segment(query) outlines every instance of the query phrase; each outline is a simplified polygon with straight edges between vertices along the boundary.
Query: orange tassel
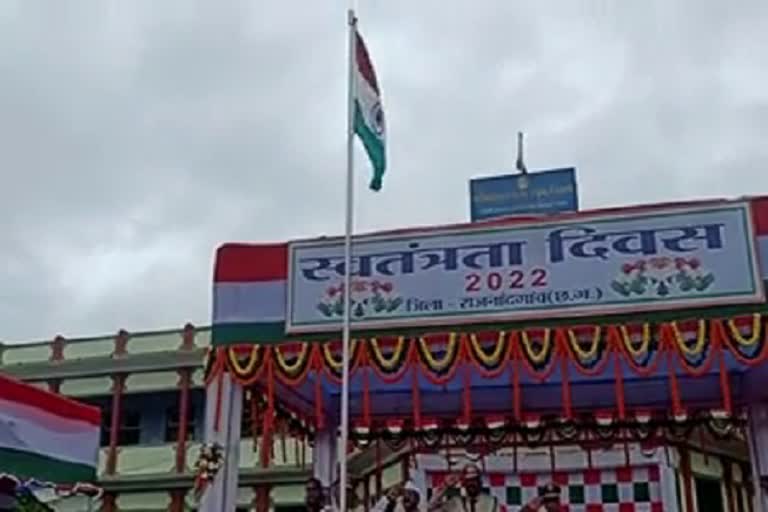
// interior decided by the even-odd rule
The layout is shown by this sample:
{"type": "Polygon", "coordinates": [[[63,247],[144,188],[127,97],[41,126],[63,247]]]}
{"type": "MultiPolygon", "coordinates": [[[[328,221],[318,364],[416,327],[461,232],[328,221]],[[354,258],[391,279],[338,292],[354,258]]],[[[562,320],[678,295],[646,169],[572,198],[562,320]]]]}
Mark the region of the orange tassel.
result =
{"type": "Polygon", "coordinates": [[[681,399],[678,379],[676,374],[674,360],[675,354],[674,345],[674,341],[671,337],[670,328],[667,324],[662,327],[664,348],[667,352],[668,358],[667,358],[671,397],[672,401],[672,410],[675,415],[681,414],[683,410],[681,399]]]}
{"type": "Polygon", "coordinates": [[[325,423],[323,402],[322,383],[322,363],[319,352],[317,350],[314,352],[315,362],[315,408],[315,424],[318,431],[324,429],[325,423]]]}
{"type": "Polygon", "coordinates": [[[522,399],[520,385],[520,371],[518,354],[519,342],[518,332],[514,331],[511,335],[510,341],[511,345],[510,351],[511,365],[511,375],[513,395],[513,404],[514,418],[517,423],[521,422],[523,418],[522,413],[522,399]]]}
{"type": "Polygon", "coordinates": [[[621,365],[619,344],[616,338],[619,334],[616,328],[612,326],[610,333],[610,347],[613,351],[614,355],[614,366],[615,388],[618,416],[619,420],[624,420],[626,416],[625,396],[624,391],[623,375],[621,365]]]}
{"type": "Polygon", "coordinates": [[[361,369],[363,373],[363,402],[362,406],[363,410],[363,422],[365,426],[370,426],[371,422],[371,414],[370,391],[370,383],[369,381],[370,377],[369,372],[370,370],[368,366],[363,366],[361,369]]]}
{"type": "Polygon", "coordinates": [[[251,416],[251,427],[254,450],[256,449],[256,442],[258,435],[258,421],[259,419],[258,402],[255,391],[251,389],[250,394],[251,416]]]}
{"type": "Polygon", "coordinates": [[[568,371],[568,352],[563,330],[559,328],[557,332],[558,339],[558,343],[561,360],[562,397],[564,418],[568,419],[572,419],[572,405],[571,392],[568,371]]]}
{"type": "Polygon", "coordinates": [[[420,390],[419,386],[418,367],[415,363],[412,367],[412,395],[413,415],[414,425],[416,429],[420,428],[422,424],[421,409],[420,390]]]}
{"type": "Polygon", "coordinates": [[[267,394],[267,405],[264,417],[264,422],[261,447],[261,463],[264,468],[268,468],[272,452],[273,429],[274,423],[274,389],[273,360],[269,351],[267,362],[266,382],[267,394]]]}
{"type": "MultiPolygon", "coordinates": [[[[217,376],[217,394],[215,408],[215,413],[213,430],[217,433],[220,432],[223,401],[223,381],[224,373],[226,370],[226,365],[222,365],[217,376]]],[[[224,356],[224,349],[217,349],[217,359],[224,356]]]]}
{"type": "Polygon", "coordinates": [[[464,365],[463,380],[463,413],[464,421],[468,424],[471,420],[472,409],[471,404],[471,366],[468,359],[466,351],[466,336],[463,336],[461,347],[462,352],[461,357],[461,361],[464,365]]]}
{"type": "Polygon", "coordinates": [[[710,331],[716,338],[715,348],[719,351],[720,379],[720,385],[723,398],[723,409],[730,415],[733,409],[730,381],[725,361],[725,343],[723,337],[724,336],[722,323],[712,320],[710,324],[710,331]]]}

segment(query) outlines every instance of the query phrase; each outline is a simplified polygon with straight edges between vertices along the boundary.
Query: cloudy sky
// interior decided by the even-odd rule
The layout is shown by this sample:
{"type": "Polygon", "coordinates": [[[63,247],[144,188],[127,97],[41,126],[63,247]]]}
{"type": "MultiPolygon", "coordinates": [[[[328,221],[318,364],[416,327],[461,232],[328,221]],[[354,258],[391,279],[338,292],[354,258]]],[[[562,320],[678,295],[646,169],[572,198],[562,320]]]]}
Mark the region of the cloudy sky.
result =
{"type": "MultiPolygon", "coordinates": [[[[271,241],[343,231],[346,68],[345,1],[309,1],[68,1],[0,0],[0,340],[15,341],[112,333],[118,329],[145,330],[208,322],[213,251],[223,241],[271,241]]],[[[390,166],[382,194],[365,192],[369,168],[359,165],[357,227],[364,230],[467,220],[469,178],[514,169],[516,130],[527,132],[527,163],[531,169],[576,165],[583,207],[768,192],[768,86],[768,4],[764,1],[513,1],[359,0],[360,23],[378,71],[388,117],[390,166]]]]}

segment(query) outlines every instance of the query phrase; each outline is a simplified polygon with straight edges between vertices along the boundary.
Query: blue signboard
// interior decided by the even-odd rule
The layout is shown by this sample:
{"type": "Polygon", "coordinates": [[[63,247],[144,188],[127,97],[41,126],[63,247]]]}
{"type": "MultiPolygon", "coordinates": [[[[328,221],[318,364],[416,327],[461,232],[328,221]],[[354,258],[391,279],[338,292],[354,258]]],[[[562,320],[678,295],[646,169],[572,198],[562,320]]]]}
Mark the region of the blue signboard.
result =
{"type": "Polygon", "coordinates": [[[472,179],[470,183],[471,221],[476,221],[511,215],[549,214],[578,211],[577,187],[574,167],[522,174],[518,174],[472,179]]]}

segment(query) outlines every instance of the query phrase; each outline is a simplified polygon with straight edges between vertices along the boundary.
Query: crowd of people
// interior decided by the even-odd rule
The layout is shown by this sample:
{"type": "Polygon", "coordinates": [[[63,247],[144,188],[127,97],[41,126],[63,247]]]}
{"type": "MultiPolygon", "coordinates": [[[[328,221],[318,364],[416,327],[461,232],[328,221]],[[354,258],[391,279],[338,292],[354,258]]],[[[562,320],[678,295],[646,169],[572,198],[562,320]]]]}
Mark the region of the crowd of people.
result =
{"type": "MultiPolygon", "coordinates": [[[[433,490],[431,499],[427,501],[418,487],[411,481],[391,487],[373,506],[369,512],[501,512],[500,505],[497,499],[484,490],[482,483],[482,474],[479,467],[473,464],[467,464],[460,474],[452,474],[447,477],[441,487],[433,490]]],[[[330,493],[335,496],[328,496],[319,480],[311,477],[306,484],[305,505],[308,512],[331,512],[338,509],[338,492],[330,493]]],[[[520,512],[559,512],[561,508],[561,490],[556,484],[550,483],[540,489],[538,495],[520,508],[520,512]]],[[[347,487],[347,509],[357,512],[363,511],[365,507],[352,488],[347,487]]]]}

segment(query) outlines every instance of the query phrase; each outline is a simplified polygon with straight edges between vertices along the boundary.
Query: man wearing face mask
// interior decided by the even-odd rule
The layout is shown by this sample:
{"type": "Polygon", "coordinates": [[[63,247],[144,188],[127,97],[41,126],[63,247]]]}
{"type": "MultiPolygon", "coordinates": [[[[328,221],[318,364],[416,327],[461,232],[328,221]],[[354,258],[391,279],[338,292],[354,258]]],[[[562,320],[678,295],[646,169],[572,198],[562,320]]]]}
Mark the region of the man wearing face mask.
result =
{"type": "Polygon", "coordinates": [[[521,508],[520,512],[560,512],[562,509],[560,501],[561,490],[556,484],[550,483],[545,486],[540,492],[539,496],[535,498],[521,508]]]}
{"type": "Polygon", "coordinates": [[[429,508],[430,512],[499,512],[498,500],[483,491],[480,469],[475,464],[469,464],[463,469],[460,481],[463,491],[461,495],[445,500],[448,489],[454,487],[459,483],[459,479],[452,475],[446,480],[446,486],[438,492],[431,502],[429,508]]]}

